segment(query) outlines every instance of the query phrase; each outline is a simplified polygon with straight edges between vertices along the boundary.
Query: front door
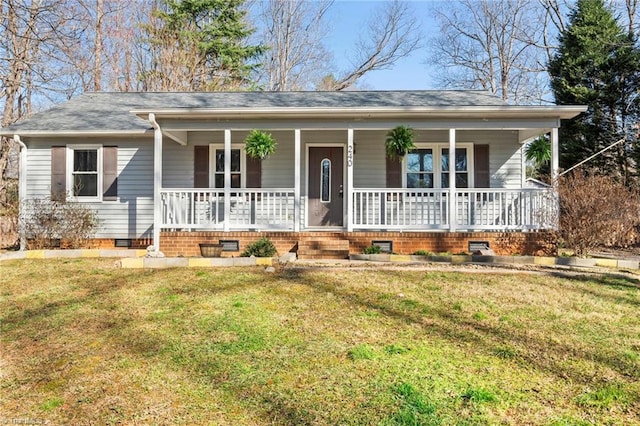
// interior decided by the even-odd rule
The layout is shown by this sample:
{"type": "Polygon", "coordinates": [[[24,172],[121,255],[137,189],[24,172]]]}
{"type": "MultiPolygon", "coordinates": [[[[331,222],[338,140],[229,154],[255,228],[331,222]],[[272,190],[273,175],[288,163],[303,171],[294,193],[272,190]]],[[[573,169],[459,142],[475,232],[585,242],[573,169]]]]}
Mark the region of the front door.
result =
{"type": "Polygon", "coordinates": [[[308,194],[308,214],[309,226],[313,227],[320,226],[326,226],[339,227],[343,226],[343,147],[309,147],[308,194]]]}

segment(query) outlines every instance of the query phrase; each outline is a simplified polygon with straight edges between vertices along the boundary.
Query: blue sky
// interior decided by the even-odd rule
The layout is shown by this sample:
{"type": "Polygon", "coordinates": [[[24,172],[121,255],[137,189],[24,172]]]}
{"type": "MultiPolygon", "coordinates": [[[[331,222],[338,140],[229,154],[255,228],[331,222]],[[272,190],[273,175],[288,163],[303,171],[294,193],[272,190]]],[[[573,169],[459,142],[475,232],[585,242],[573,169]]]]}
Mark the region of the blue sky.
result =
{"type": "MultiPolygon", "coordinates": [[[[384,0],[373,1],[369,0],[337,0],[332,7],[328,21],[333,24],[326,42],[327,46],[333,53],[335,64],[338,70],[348,68],[349,58],[361,32],[366,30],[367,22],[375,9],[383,6],[384,0]]],[[[429,75],[434,71],[428,68],[427,59],[428,54],[426,49],[422,48],[410,56],[399,61],[389,70],[374,71],[364,76],[359,82],[363,89],[391,90],[437,89],[429,75]]],[[[422,31],[426,38],[432,36],[436,26],[431,16],[431,1],[421,0],[415,0],[410,2],[422,27],[422,31]]]]}

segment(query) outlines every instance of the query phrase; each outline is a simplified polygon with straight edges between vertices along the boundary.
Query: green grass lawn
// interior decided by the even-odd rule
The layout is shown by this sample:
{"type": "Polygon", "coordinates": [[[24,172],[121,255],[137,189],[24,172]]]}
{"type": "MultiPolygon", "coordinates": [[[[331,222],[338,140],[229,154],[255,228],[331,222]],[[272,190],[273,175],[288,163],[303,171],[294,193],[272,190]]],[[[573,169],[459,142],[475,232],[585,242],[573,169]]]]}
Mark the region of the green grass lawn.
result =
{"type": "Polygon", "coordinates": [[[116,269],[113,260],[73,260],[0,262],[1,357],[0,362],[0,419],[47,419],[53,424],[210,424],[425,425],[538,424],[543,425],[640,424],[640,281],[608,275],[578,276],[483,272],[468,273],[407,270],[288,269],[271,275],[260,269],[183,269],[144,271],[116,269]]]}

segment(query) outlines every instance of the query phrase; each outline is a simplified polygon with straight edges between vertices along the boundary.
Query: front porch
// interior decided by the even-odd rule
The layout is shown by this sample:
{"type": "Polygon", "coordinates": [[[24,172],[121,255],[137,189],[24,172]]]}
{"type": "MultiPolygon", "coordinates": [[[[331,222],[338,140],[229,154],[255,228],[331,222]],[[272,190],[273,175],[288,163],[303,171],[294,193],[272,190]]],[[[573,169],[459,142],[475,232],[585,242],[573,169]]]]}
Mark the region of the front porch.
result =
{"type": "MultiPolygon", "coordinates": [[[[154,205],[153,238],[157,248],[185,255],[197,255],[197,245],[179,245],[163,240],[200,238],[202,243],[229,239],[233,233],[242,233],[242,239],[270,234],[287,234],[282,250],[288,251],[310,240],[319,241],[326,232],[338,233],[348,245],[340,249],[348,255],[372,244],[369,237],[364,246],[352,242],[360,236],[376,232],[393,241],[394,251],[399,252],[403,240],[424,241],[416,250],[467,252],[469,240],[496,240],[498,234],[522,234],[524,240],[540,238],[526,235],[543,234],[556,228],[558,212],[557,198],[553,188],[525,188],[526,166],[523,146],[530,138],[547,134],[550,140],[552,173],[557,175],[559,117],[573,112],[544,107],[523,109],[506,106],[489,106],[461,111],[437,108],[394,108],[371,111],[343,109],[279,108],[258,111],[240,110],[176,110],[134,111],[139,117],[148,119],[154,129],[154,205]],[[416,148],[398,161],[386,157],[385,138],[389,130],[401,124],[414,130],[416,148]],[[276,153],[263,160],[250,159],[244,152],[244,141],[248,133],[256,128],[272,133],[277,143],[276,153]],[[442,246],[427,243],[432,240],[456,240],[463,233],[466,241],[442,246]]],[[[526,253],[515,249],[507,252],[532,254],[538,249],[526,244],[526,253]]]]}

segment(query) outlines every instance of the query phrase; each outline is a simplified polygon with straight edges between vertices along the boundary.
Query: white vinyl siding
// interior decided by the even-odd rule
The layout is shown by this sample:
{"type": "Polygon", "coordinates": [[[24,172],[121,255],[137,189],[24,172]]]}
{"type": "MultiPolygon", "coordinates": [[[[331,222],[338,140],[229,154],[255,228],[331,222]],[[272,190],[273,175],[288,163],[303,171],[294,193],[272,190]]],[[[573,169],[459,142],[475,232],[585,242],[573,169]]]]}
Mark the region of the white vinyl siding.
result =
{"type": "Polygon", "coordinates": [[[79,145],[89,146],[94,142],[96,146],[109,145],[118,146],[118,194],[117,201],[103,202],[83,202],[83,204],[98,211],[100,226],[95,238],[151,238],[153,218],[153,140],[149,138],[122,139],[112,138],[91,139],[87,138],[49,138],[45,140],[36,139],[27,140],[28,148],[27,154],[28,168],[27,186],[28,198],[48,198],[51,192],[51,146],[79,145]]]}

